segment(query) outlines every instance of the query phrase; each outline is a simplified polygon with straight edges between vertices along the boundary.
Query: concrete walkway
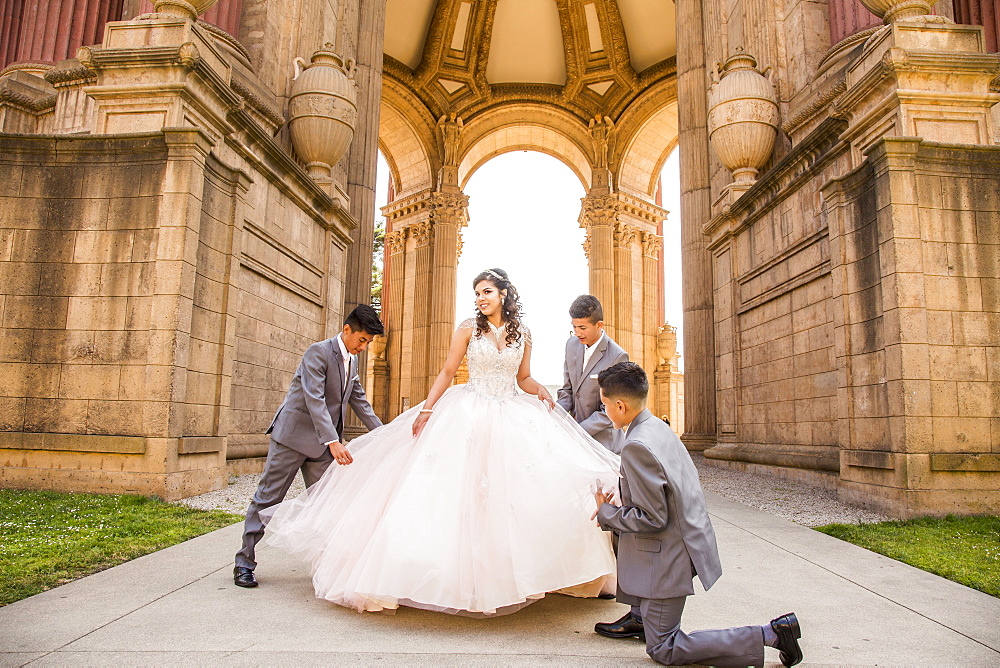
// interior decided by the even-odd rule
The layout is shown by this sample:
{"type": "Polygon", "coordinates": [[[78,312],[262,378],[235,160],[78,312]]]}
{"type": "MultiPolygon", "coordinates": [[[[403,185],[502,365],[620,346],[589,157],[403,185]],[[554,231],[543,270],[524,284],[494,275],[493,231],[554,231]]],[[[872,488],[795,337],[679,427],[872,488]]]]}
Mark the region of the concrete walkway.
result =
{"type": "MultiPolygon", "coordinates": [[[[470,619],[403,608],[395,615],[361,614],[314,599],[307,568],[280,552],[266,547],[259,552],[259,589],[243,591],[231,583],[232,560],[241,530],[237,524],[0,609],[0,665],[359,665],[651,665],[640,642],[608,640],[592,633],[593,623],[618,618],[625,608],[612,601],[575,599],[553,595],[513,615],[489,619],[470,619]]],[[[1000,600],[723,498],[708,494],[726,573],[710,593],[701,592],[688,600],[684,629],[761,623],[785,612],[796,611],[802,624],[805,665],[1000,665],[1000,600]]],[[[777,652],[767,649],[768,663],[777,663],[777,652]]]]}

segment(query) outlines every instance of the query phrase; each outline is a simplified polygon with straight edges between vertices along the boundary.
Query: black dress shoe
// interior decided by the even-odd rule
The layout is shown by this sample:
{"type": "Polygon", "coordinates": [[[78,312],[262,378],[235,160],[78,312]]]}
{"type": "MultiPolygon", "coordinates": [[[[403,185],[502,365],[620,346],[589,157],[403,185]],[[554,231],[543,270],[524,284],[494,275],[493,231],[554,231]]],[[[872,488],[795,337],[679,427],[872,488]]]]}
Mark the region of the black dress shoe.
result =
{"type": "Polygon", "coordinates": [[[777,648],[780,652],[781,663],[785,666],[793,666],[803,661],[803,655],[798,640],[801,636],[801,631],[797,618],[794,613],[788,613],[775,619],[770,622],[772,628],[778,637],[777,648]]]}
{"type": "Polygon", "coordinates": [[[255,578],[253,570],[249,568],[236,566],[234,569],[234,583],[238,586],[248,588],[257,587],[258,583],[255,578]]]}
{"type": "Polygon", "coordinates": [[[597,597],[598,599],[607,600],[615,599],[616,595],[612,593],[600,593],[597,597]]]}
{"type": "Polygon", "coordinates": [[[611,623],[597,623],[595,626],[595,632],[603,636],[613,638],[639,638],[645,640],[644,627],[641,621],[635,619],[630,611],[620,619],[611,623]]]}

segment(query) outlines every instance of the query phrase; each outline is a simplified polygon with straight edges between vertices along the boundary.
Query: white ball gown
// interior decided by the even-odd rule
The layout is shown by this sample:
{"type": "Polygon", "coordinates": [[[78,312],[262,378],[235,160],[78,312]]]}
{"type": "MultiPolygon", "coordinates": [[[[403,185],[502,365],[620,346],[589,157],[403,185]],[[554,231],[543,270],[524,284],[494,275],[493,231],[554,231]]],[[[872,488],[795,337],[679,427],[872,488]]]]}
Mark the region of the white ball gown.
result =
{"type": "MultiPolygon", "coordinates": [[[[467,352],[469,383],[447,388],[418,439],[410,431],[420,405],[349,444],[354,462],[347,466],[332,465],[321,479],[300,496],[274,507],[267,528],[267,543],[299,555],[310,562],[316,596],[359,611],[393,610],[402,605],[458,614],[488,615],[510,613],[558,589],[574,595],[596,596],[616,568],[609,538],[592,520],[595,485],[617,489],[619,458],[595,441],[560,407],[550,412],[540,400],[517,390],[516,375],[524,350],[521,341],[500,350],[489,338],[473,334],[467,352]]],[[[502,342],[505,328],[493,333],[502,342]]]]}

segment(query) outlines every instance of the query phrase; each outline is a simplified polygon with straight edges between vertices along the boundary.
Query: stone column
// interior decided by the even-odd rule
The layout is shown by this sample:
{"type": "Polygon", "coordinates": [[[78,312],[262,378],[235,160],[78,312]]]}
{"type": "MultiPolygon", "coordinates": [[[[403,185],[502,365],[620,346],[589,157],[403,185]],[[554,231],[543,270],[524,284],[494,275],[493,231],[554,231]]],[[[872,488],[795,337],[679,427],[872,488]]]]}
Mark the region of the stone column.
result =
{"type": "Polygon", "coordinates": [[[835,45],[852,35],[868,28],[881,25],[882,21],[863,6],[859,0],[828,0],[831,44],[835,45]]]}
{"type": "MultiPolygon", "coordinates": [[[[641,336],[644,359],[651,369],[657,360],[657,333],[661,323],[664,298],[662,287],[663,272],[661,262],[662,238],[659,234],[647,232],[641,234],[642,256],[642,307],[641,336]]],[[[656,401],[659,391],[655,383],[651,386],[651,401],[656,401]]]]}
{"type": "Polygon", "coordinates": [[[15,62],[31,62],[52,63],[72,57],[80,46],[100,43],[106,22],[120,19],[122,14],[122,0],[40,0],[36,2],[24,2],[20,0],[3,0],[0,5],[0,68],[15,62]]]}
{"type": "Polygon", "coordinates": [[[387,360],[389,377],[388,384],[389,390],[388,403],[384,413],[377,413],[384,419],[390,419],[400,412],[399,398],[401,397],[401,386],[403,359],[403,327],[405,314],[404,299],[404,285],[406,274],[406,253],[407,229],[403,228],[386,233],[385,242],[387,273],[394,278],[389,283],[389,293],[383,295],[383,316],[387,329],[387,360]]]}
{"type": "Polygon", "coordinates": [[[385,1],[360,0],[355,55],[356,65],[355,80],[358,87],[357,105],[359,110],[357,125],[347,160],[347,194],[350,199],[351,214],[361,223],[351,235],[354,241],[348,249],[346,276],[345,313],[361,303],[370,304],[371,286],[371,270],[374,236],[376,171],[377,161],[382,62],[385,13],[385,1]]]}
{"type": "Polygon", "coordinates": [[[716,438],[715,393],[715,362],[711,260],[702,226],[711,219],[711,202],[707,116],[707,73],[705,59],[706,54],[701,0],[677,0],[679,135],[681,193],[682,251],[686,402],[691,408],[686,411],[684,442],[690,450],[703,450],[713,444],[716,438]]]}
{"type": "MultiPolygon", "coordinates": [[[[636,308],[633,297],[633,258],[639,232],[634,226],[623,223],[616,223],[614,227],[614,315],[615,339],[630,354],[630,358],[641,364],[640,350],[642,346],[637,346],[636,335],[638,334],[635,319],[642,307],[636,308]]],[[[641,275],[635,277],[641,285],[641,275]]]]}
{"type": "Polygon", "coordinates": [[[956,23],[979,25],[983,27],[987,51],[994,52],[1000,51],[1000,8],[994,0],[953,0],[955,19],[956,23]]]}
{"type": "Polygon", "coordinates": [[[619,206],[617,199],[611,195],[599,195],[582,198],[583,207],[579,219],[580,226],[586,229],[585,251],[589,262],[589,288],[591,293],[601,301],[604,309],[606,328],[612,338],[617,336],[617,318],[614,309],[614,287],[615,283],[614,270],[614,226],[619,206]]]}
{"type": "Polygon", "coordinates": [[[434,233],[430,315],[430,334],[428,354],[429,368],[429,384],[443,366],[446,359],[455,326],[455,313],[458,254],[462,228],[468,224],[468,195],[436,193],[431,198],[431,217],[434,233]]]}

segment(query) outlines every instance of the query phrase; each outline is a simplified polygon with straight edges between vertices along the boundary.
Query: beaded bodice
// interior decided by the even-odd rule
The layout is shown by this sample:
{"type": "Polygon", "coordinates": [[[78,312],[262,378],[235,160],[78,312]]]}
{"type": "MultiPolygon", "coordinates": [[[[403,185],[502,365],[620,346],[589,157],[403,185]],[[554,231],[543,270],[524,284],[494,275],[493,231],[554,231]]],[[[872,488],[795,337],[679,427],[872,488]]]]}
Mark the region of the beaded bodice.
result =
{"type": "Polygon", "coordinates": [[[495,328],[490,324],[492,337],[478,334],[475,330],[475,321],[470,319],[462,323],[461,327],[470,327],[474,330],[467,349],[467,358],[469,377],[467,388],[492,398],[510,398],[518,393],[516,376],[523,356],[525,342],[530,336],[522,325],[522,338],[514,344],[499,349],[494,340],[504,343],[506,335],[506,327],[495,328]]]}

